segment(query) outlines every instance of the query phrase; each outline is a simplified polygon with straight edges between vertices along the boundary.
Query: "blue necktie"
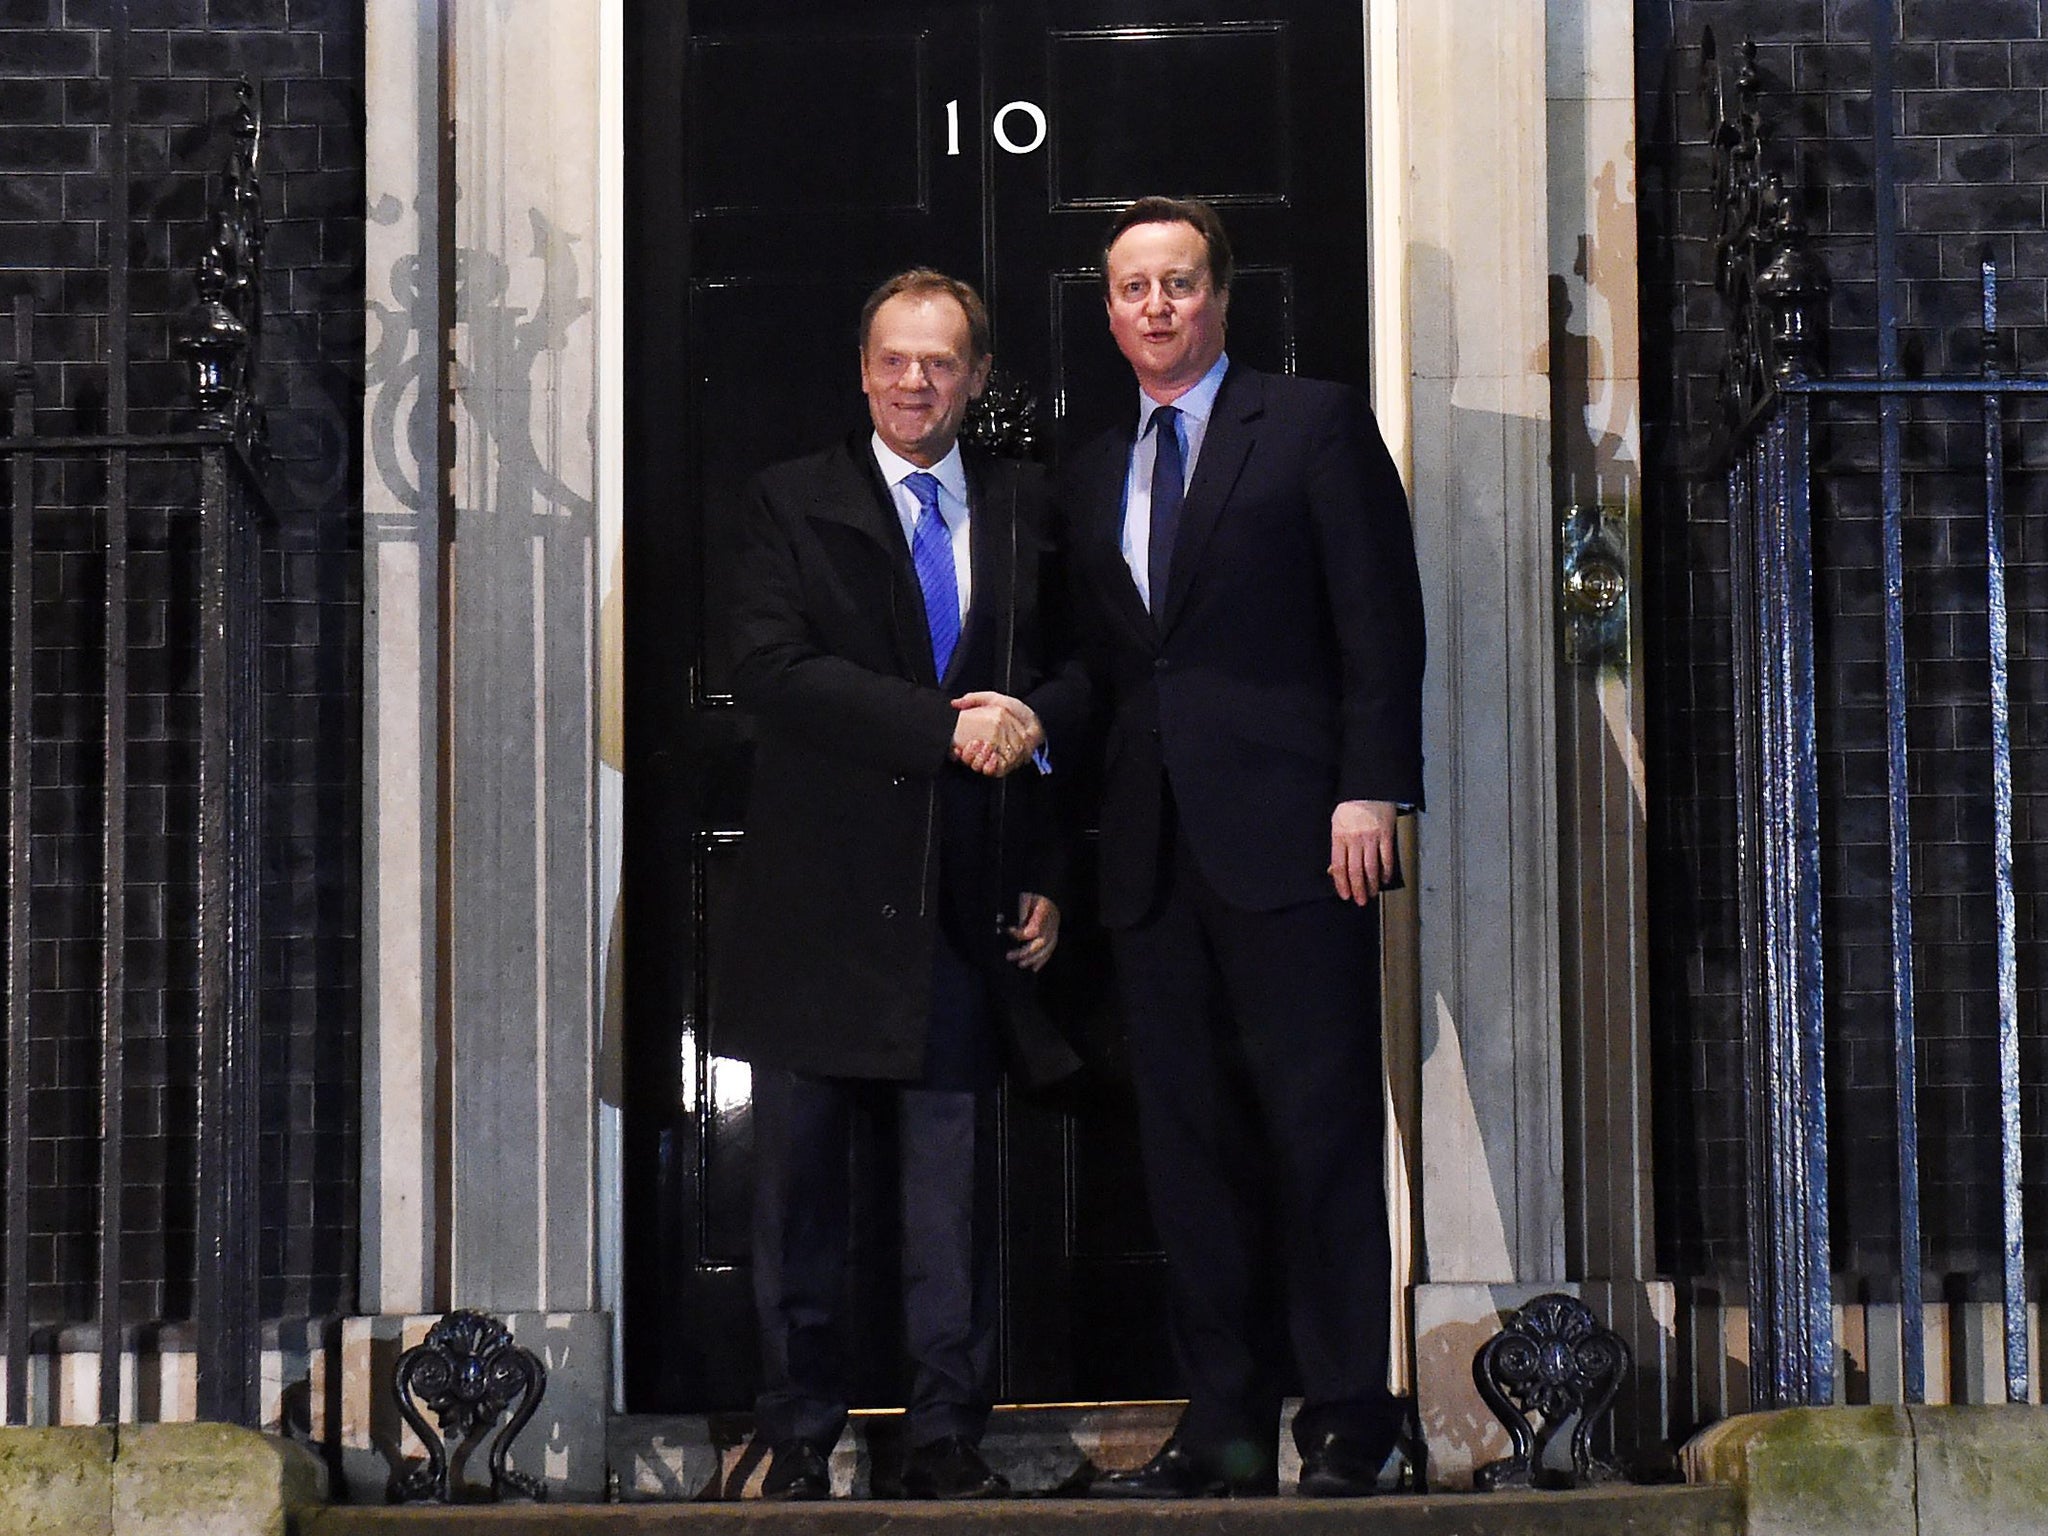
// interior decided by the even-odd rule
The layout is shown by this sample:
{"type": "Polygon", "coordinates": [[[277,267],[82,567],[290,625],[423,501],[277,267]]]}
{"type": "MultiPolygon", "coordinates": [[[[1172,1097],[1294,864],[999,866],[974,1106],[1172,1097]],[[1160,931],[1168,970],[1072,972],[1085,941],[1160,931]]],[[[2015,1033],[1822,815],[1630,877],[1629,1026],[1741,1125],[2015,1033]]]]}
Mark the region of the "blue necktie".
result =
{"type": "Polygon", "coordinates": [[[951,534],[939,510],[939,482],[933,475],[921,472],[907,476],[904,482],[916,497],[920,509],[913,527],[911,546],[913,562],[922,590],[936,675],[943,679],[961,631],[958,590],[951,534]]]}
{"type": "Polygon", "coordinates": [[[1183,456],[1176,421],[1178,408],[1168,405],[1155,408],[1149,423],[1155,439],[1155,455],[1151,484],[1150,530],[1147,568],[1150,608],[1155,616],[1163,612],[1172,552],[1184,499],[1184,475],[1183,456]]]}

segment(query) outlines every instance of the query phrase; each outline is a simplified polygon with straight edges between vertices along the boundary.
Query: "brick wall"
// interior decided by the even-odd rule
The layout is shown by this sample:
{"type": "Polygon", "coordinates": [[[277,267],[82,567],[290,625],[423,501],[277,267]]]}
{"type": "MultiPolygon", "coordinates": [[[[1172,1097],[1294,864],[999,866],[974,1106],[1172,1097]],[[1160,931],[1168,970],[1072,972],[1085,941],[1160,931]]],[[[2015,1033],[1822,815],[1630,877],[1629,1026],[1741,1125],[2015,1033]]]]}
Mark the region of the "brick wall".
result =
{"type": "MultiPolygon", "coordinates": [[[[1645,593],[1648,657],[1653,975],[1660,1259],[1674,1273],[1734,1276],[1741,1270],[1743,1217],[1727,514],[1712,443],[1722,318],[1704,239],[1711,226],[1705,110],[1695,97],[1701,27],[1713,26],[1725,61],[1752,35],[1777,131],[1770,158],[1797,193],[1832,279],[1830,372],[1868,375],[1876,370],[1870,63],[1865,6],[1843,0],[1647,0],[1637,6],[1645,379],[1645,593]]],[[[1977,1284],[1996,1269],[1999,1223],[1981,415],[1919,404],[1906,414],[1906,608],[1923,1195],[1928,1269],[1977,1284]]],[[[1835,1248],[1837,1267],[1888,1289],[1896,1240],[1879,518],[1874,413],[1833,406],[1816,436],[1816,592],[1835,1248]]],[[[2048,46],[2039,0],[1905,0],[1895,52],[1903,362],[1912,375],[1977,371],[1978,263],[1988,254],[2004,277],[1999,347],[2005,367],[2048,373],[2048,138],[2042,137],[2048,46]]],[[[2031,834],[2048,816],[2048,540],[2035,475],[2048,444],[2039,409],[2015,408],[2006,434],[2013,705],[2029,1213],[2038,1249],[2044,1215],[2040,988],[2048,870],[2031,834]]]]}
{"type": "MultiPolygon", "coordinates": [[[[170,350],[173,321],[188,303],[237,74],[260,82],[267,239],[265,360],[258,388],[269,405],[276,495],[263,563],[266,633],[260,1054],[264,1308],[268,1316],[333,1312],[353,1305],[357,1176],[360,432],[362,365],[363,8],[358,0],[129,0],[133,430],[190,425],[183,370],[170,350]]],[[[39,1323],[89,1316],[96,1284],[99,788],[104,677],[98,611],[103,470],[45,474],[37,533],[34,903],[32,1251],[39,1323]]],[[[139,464],[132,567],[130,991],[126,1000],[132,1146],[124,1186],[130,1237],[129,1305],[142,1315],[178,1316],[190,1302],[193,1144],[192,791],[197,719],[191,478],[166,466],[139,464]]],[[[22,291],[35,296],[40,428],[89,432],[104,428],[109,92],[109,0],[0,0],[0,309],[22,291]]]]}

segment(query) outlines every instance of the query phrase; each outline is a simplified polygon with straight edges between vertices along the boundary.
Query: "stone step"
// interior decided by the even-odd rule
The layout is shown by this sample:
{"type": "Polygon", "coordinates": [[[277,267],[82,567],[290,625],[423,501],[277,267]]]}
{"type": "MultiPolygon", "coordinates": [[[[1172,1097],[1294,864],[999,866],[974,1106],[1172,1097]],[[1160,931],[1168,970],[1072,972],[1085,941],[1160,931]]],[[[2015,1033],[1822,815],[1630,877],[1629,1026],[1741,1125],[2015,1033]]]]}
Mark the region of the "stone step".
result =
{"type": "MultiPolygon", "coordinates": [[[[1094,1471],[1140,1466],[1167,1440],[1184,1406],[1178,1401],[1044,1406],[1002,1406],[994,1411],[980,1449],[1018,1494],[1078,1493],[1094,1471]]],[[[714,1498],[721,1491],[752,1498],[766,1473],[765,1454],[749,1444],[749,1415],[616,1416],[607,1427],[607,1459],[616,1499],[669,1501],[714,1498]]],[[[872,1493],[874,1467],[892,1468],[900,1459],[901,1410],[856,1410],[831,1459],[834,1496],[864,1498],[872,1493]]],[[[1283,1485],[1291,1485],[1299,1466],[1281,1465],[1283,1485]]],[[[1293,1452],[1290,1440],[1282,1433],[1283,1455],[1293,1452]]]]}
{"type": "Polygon", "coordinates": [[[1573,1492],[1403,1495],[1341,1501],[1296,1499],[1192,1500],[1142,1505],[1062,1498],[1025,1498],[961,1505],[852,1500],[796,1505],[755,1502],[565,1506],[525,1505],[382,1508],[337,1506],[300,1516],[296,1536],[664,1536],[903,1536],[907,1533],[973,1533],[977,1536],[1311,1536],[1743,1536],[1741,1496],[1731,1487],[1612,1486],[1573,1492]]]}
{"type": "MultiPolygon", "coordinates": [[[[1018,1495],[1083,1495],[1095,1474],[1141,1466],[1166,1442],[1185,1405],[1175,1400],[1064,1405],[1002,1405],[994,1410],[980,1449],[1018,1495]]],[[[608,1423],[606,1449],[613,1499],[669,1501],[755,1496],[767,1470],[765,1449],[750,1446],[750,1416],[732,1415],[617,1416],[608,1423]]],[[[873,1496],[879,1467],[885,1489],[902,1455],[900,1409],[855,1410],[831,1460],[833,1491],[837,1498],[873,1496]]],[[[1419,1476],[1411,1460],[1420,1458],[1419,1427],[1412,1420],[1381,1475],[1382,1491],[1428,1492],[1427,1468],[1419,1476]]],[[[1279,1486],[1291,1490],[1300,1472],[1291,1430],[1298,1399],[1284,1403],[1276,1434],[1279,1486]]]]}

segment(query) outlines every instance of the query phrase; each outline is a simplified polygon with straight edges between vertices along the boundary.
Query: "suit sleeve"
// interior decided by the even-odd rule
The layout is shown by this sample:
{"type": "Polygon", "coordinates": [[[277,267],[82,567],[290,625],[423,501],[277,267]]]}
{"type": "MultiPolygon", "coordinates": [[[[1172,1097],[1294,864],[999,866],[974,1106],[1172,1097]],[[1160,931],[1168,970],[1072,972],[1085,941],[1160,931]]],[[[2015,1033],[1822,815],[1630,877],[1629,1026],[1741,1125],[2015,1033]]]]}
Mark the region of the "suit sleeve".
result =
{"type": "Polygon", "coordinates": [[[1084,771],[1092,747],[1088,739],[1093,693],[1075,635],[1067,565],[1067,547],[1053,508],[1041,497],[1019,532],[1029,534],[1019,551],[1025,574],[1033,581],[1029,637],[1034,683],[1023,696],[1045,728],[1049,778],[1027,768],[1012,778],[1029,810],[1026,886],[1066,907],[1070,881],[1069,844],[1077,829],[1067,824],[1075,797],[1071,788],[1084,771]]]}
{"type": "Polygon", "coordinates": [[[803,566],[793,522],[758,480],[750,489],[739,560],[732,631],[735,657],[734,689],[739,702],[775,730],[826,753],[894,772],[936,774],[948,763],[956,714],[943,691],[868,668],[821,648],[805,611],[803,566]]]}
{"type": "Polygon", "coordinates": [[[1407,500],[1397,471],[1362,394],[1347,389],[1322,425],[1311,448],[1308,491],[1327,596],[1340,651],[1340,751],[1338,797],[1422,805],[1421,696],[1425,648],[1422,602],[1407,500]]]}
{"type": "Polygon", "coordinates": [[[1048,512],[1032,521],[1028,546],[1035,583],[1034,683],[1024,699],[1039,717],[1046,734],[1047,749],[1056,772],[1065,764],[1070,771],[1088,749],[1087,735],[1095,693],[1084,663],[1075,621],[1074,595],[1068,570],[1068,551],[1057,519],[1048,512]]]}

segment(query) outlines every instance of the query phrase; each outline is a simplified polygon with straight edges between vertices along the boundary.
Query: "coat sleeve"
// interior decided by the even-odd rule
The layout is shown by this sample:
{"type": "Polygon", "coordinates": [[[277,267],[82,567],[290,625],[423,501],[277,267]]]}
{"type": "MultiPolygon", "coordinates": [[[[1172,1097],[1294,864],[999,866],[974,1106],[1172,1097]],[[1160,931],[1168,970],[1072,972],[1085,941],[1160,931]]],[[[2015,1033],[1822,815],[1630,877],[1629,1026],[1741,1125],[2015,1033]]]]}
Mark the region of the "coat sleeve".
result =
{"type": "Polygon", "coordinates": [[[821,752],[889,771],[935,775],[948,763],[956,714],[943,691],[858,664],[821,647],[806,611],[803,564],[793,518],[758,480],[750,489],[739,557],[732,629],[735,655],[734,690],[739,702],[772,728],[821,752]]]}
{"type": "Polygon", "coordinates": [[[1421,695],[1425,648],[1423,612],[1411,524],[1402,483],[1362,394],[1348,388],[1320,424],[1310,450],[1308,490],[1322,573],[1340,652],[1340,750],[1338,799],[1368,799],[1422,806],[1421,695]]]}

